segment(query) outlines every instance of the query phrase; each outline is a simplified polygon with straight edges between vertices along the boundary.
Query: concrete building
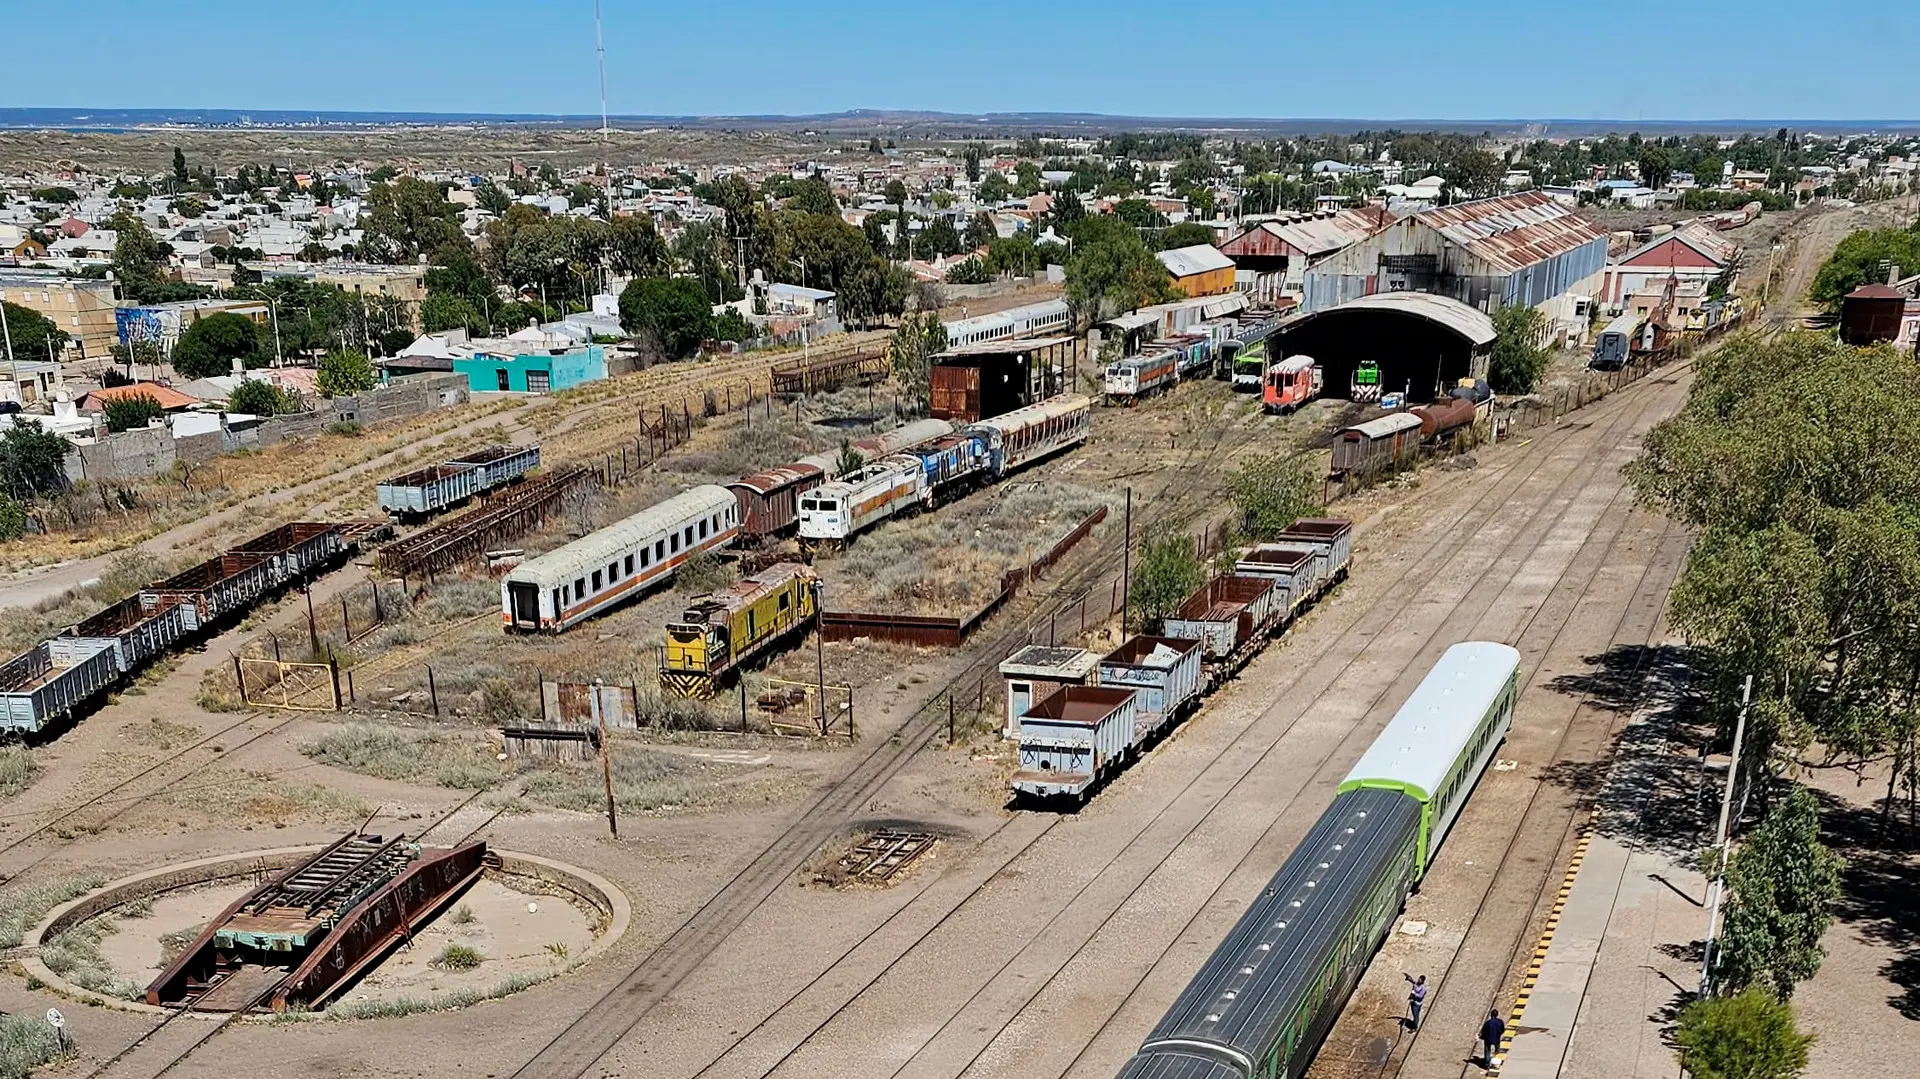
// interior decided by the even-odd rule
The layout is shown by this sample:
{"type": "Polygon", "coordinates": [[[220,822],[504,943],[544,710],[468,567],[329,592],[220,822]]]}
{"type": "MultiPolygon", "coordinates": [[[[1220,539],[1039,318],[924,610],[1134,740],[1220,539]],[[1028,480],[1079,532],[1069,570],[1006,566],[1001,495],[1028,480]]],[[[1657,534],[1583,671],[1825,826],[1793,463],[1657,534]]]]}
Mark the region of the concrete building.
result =
{"type": "Polygon", "coordinates": [[[544,394],[607,378],[606,353],[601,345],[581,344],[568,338],[525,329],[503,339],[473,341],[471,355],[452,358],[451,370],[466,377],[470,391],[499,391],[544,394]]]}
{"type": "Polygon", "coordinates": [[[0,300],[29,308],[48,318],[74,341],[62,358],[69,362],[80,360],[106,360],[116,339],[115,301],[112,282],[65,277],[57,274],[7,270],[0,272],[0,300]]]}
{"type": "Polygon", "coordinates": [[[1398,220],[1376,234],[1350,246],[1306,271],[1303,308],[1308,313],[1327,310],[1359,297],[1397,291],[1425,292],[1445,296],[1489,315],[1502,306],[1522,304],[1538,308],[1550,319],[1550,336],[1575,344],[1585,340],[1585,309],[1602,278],[1607,252],[1607,236],[1578,214],[1541,191],[1529,191],[1419,211],[1398,220]]]}
{"type": "Polygon", "coordinates": [[[64,385],[61,365],[57,361],[17,359],[10,363],[0,363],[0,401],[28,407],[54,400],[64,385]]]}
{"type": "Polygon", "coordinates": [[[1174,287],[1189,297],[1196,298],[1233,292],[1235,282],[1235,262],[1212,245],[1201,244],[1193,246],[1158,252],[1156,256],[1172,275],[1174,287]]]}

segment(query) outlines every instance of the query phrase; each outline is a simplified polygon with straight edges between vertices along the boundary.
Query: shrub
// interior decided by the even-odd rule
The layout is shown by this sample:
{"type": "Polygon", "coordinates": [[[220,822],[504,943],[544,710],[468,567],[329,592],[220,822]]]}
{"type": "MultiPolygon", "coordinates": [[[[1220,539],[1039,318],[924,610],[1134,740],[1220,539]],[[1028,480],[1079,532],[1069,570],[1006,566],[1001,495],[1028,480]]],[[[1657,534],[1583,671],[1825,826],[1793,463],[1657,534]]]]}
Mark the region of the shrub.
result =
{"type": "Polygon", "coordinates": [[[37,763],[25,747],[14,745],[0,748],[0,798],[10,798],[18,794],[31,784],[37,772],[37,763]]]}
{"type": "Polygon", "coordinates": [[[272,384],[259,379],[248,379],[235,388],[229,398],[228,407],[230,411],[249,415],[268,416],[297,411],[296,402],[272,384]]]}
{"type": "Polygon", "coordinates": [[[0,1079],[23,1079],[35,1069],[67,1055],[69,1049],[57,1032],[40,1017],[21,1014],[0,1014],[0,1079]]]}
{"type": "Polygon", "coordinates": [[[162,417],[164,412],[157,399],[150,394],[141,393],[112,398],[106,403],[104,414],[109,431],[118,432],[147,427],[151,421],[162,417]]]}
{"type": "Polygon", "coordinates": [[[1790,1006],[1757,989],[1750,989],[1734,997],[1695,1000],[1681,1012],[1675,1037],[1686,1069],[1697,1079],[1792,1079],[1805,1069],[1813,1036],[1799,1033],[1790,1006]]]}
{"type": "Polygon", "coordinates": [[[1551,358],[1543,346],[1546,327],[1545,316],[1536,308],[1517,304],[1503,307],[1494,313],[1493,322],[1497,335],[1490,361],[1489,380],[1492,389],[1498,393],[1521,395],[1533,393],[1551,358]]]}
{"type": "Polygon", "coordinates": [[[349,350],[338,350],[328,354],[320,365],[316,381],[319,392],[328,397],[350,395],[372,389],[376,383],[376,376],[372,363],[364,354],[349,350]]]}
{"type": "Polygon", "coordinates": [[[475,969],[482,963],[482,957],[473,947],[457,944],[448,944],[432,962],[433,966],[450,971],[461,971],[475,969]]]}
{"type": "Polygon", "coordinates": [[[984,284],[991,280],[992,275],[984,263],[979,258],[968,258],[949,267],[945,275],[945,283],[962,285],[973,284],[984,284]]]}

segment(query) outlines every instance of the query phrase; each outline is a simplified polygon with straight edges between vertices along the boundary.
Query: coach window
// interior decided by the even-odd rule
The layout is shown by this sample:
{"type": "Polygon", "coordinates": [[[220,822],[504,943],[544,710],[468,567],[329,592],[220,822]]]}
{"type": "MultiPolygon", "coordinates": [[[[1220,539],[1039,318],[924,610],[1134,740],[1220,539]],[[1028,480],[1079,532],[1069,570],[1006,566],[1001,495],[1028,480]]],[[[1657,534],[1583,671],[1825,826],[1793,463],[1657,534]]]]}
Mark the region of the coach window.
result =
{"type": "Polygon", "coordinates": [[[586,593],[584,588],[586,583],[585,578],[579,578],[574,582],[573,589],[573,595],[576,600],[584,597],[586,593]]]}
{"type": "Polygon", "coordinates": [[[552,590],[552,600],[555,613],[557,614],[563,609],[563,589],[557,588],[552,590]]]}
{"type": "Polygon", "coordinates": [[[640,566],[643,569],[650,565],[651,559],[651,554],[650,549],[643,547],[640,552],[640,566]]]}
{"type": "Polygon", "coordinates": [[[596,593],[602,589],[602,579],[601,572],[597,569],[592,572],[592,590],[596,593]]]}
{"type": "Polygon", "coordinates": [[[670,552],[677,553],[680,549],[680,535],[676,532],[670,538],[670,552]]]}
{"type": "Polygon", "coordinates": [[[653,560],[657,563],[665,556],[665,540],[655,542],[653,549],[653,560]]]}
{"type": "Polygon", "coordinates": [[[635,570],[635,560],[633,554],[627,554],[624,559],[624,568],[626,576],[632,576],[635,570]]]}
{"type": "Polygon", "coordinates": [[[698,538],[703,539],[707,538],[708,532],[708,521],[702,518],[698,523],[698,538]]]}

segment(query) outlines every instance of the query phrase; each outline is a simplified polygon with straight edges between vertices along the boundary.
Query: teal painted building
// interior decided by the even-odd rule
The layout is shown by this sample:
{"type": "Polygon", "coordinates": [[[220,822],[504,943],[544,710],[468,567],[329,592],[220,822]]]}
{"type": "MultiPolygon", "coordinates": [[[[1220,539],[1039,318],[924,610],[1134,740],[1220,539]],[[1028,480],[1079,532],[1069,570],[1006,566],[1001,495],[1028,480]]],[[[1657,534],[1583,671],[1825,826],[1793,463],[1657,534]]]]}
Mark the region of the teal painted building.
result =
{"type": "Polygon", "coordinates": [[[453,370],[466,376],[471,391],[502,391],[536,393],[555,392],[608,377],[603,346],[585,345],[568,349],[535,349],[525,352],[478,351],[472,357],[453,359],[453,370]]]}

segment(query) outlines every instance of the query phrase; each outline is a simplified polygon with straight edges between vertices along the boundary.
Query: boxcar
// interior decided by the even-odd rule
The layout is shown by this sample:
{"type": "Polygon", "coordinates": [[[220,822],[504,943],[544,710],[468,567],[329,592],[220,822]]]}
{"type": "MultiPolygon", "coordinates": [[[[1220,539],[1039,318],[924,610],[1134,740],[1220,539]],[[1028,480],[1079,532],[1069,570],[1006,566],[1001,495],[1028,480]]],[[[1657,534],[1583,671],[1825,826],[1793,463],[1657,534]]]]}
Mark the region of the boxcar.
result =
{"type": "Polygon", "coordinates": [[[752,541],[788,533],[798,527],[799,498],[825,481],[826,471],[818,465],[799,462],[751,475],[727,484],[738,502],[743,540],[752,541]]]}
{"type": "Polygon", "coordinates": [[[1090,428],[1091,399],[1081,394],[1064,394],[969,426],[966,431],[978,433],[986,446],[992,472],[996,479],[1043,458],[1084,441],[1090,428]]]}
{"type": "Polygon", "coordinates": [[[1135,693],[1132,689],[1097,686],[1068,686],[1028,710],[1020,719],[1019,767],[1011,782],[1016,793],[1039,798],[1080,798],[1129,755],[1135,744],[1135,693]]]}
{"type": "Polygon", "coordinates": [[[1421,420],[1409,413],[1395,413],[1344,429],[1338,435],[1333,447],[1332,472],[1336,475],[1352,472],[1395,467],[1417,454],[1420,439],[1421,420]]]}
{"type": "Polygon", "coordinates": [[[841,479],[822,484],[800,498],[799,536],[806,540],[842,542],[887,518],[924,506],[931,495],[919,458],[902,454],[869,464],[841,479]]]}
{"type": "Polygon", "coordinates": [[[670,578],[677,568],[695,554],[725,547],[739,536],[740,507],[732,491],[716,485],[701,484],[630,517],[517,566],[501,581],[502,627],[509,632],[561,632],[670,578]]]}

